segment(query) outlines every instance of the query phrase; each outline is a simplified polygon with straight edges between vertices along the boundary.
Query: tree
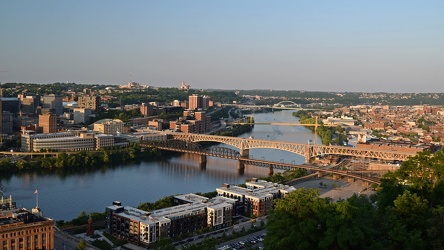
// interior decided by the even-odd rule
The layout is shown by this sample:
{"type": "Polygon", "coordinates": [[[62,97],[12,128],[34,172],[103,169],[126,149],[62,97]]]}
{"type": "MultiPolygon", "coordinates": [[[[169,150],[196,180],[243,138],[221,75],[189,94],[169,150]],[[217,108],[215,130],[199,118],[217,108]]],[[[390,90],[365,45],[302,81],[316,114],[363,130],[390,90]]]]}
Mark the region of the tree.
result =
{"type": "Polygon", "coordinates": [[[317,248],[317,244],[321,239],[317,229],[319,225],[319,211],[323,210],[328,203],[328,200],[319,198],[319,192],[313,189],[308,190],[301,188],[287,195],[284,199],[276,201],[275,209],[271,214],[267,224],[267,236],[264,241],[264,247],[267,249],[294,249],[296,245],[300,249],[310,249],[317,248]]]}
{"type": "Polygon", "coordinates": [[[430,212],[428,206],[427,201],[420,198],[417,194],[412,194],[406,189],[403,194],[399,196],[394,202],[394,206],[389,208],[387,211],[386,229],[390,242],[390,247],[394,249],[427,249],[427,232],[429,216],[430,212]]]}
{"type": "Polygon", "coordinates": [[[366,196],[353,196],[347,200],[333,203],[327,198],[320,198],[318,190],[310,189],[308,190],[301,188],[289,194],[283,199],[276,202],[275,210],[272,213],[267,224],[267,237],[265,238],[264,245],[266,249],[353,249],[378,248],[377,243],[373,242],[377,235],[378,222],[376,210],[366,196]]]}

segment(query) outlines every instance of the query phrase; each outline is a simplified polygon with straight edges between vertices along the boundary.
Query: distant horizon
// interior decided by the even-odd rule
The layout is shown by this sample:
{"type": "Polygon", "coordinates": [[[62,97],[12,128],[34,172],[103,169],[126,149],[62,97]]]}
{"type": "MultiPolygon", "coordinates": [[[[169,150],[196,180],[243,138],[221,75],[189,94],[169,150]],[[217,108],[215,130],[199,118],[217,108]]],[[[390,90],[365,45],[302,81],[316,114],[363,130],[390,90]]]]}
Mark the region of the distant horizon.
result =
{"type": "MultiPolygon", "coordinates": [[[[190,90],[196,90],[198,91],[202,90],[225,91],[271,91],[269,92],[276,91],[291,91],[308,92],[343,93],[376,93],[399,94],[428,94],[435,93],[440,94],[444,93],[444,92],[396,92],[374,91],[337,91],[317,90],[313,90],[291,89],[233,89],[211,88],[194,88],[190,85],[190,90]]],[[[58,83],[72,84],[87,85],[96,85],[109,86],[107,85],[116,86],[123,86],[127,84],[112,84],[90,83],[64,82],[55,82],[51,83],[44,83],[22,82],[1,82],[0,87],[1,89],[3,84],[27,84],[46,85],[58,83]]],[[[138,83],[142,86],[157,88],[179,88],[181,85],[175,86],[161,86],[149,85],[138,83]]]]}
{"type": "Polygon", "coordinates": [[[273,2],[264,0],[226,1],[180,0],[162,1],[117,1],[51,1],[0,1],[0,29],[3,35],[0,45],[0,82],[35,82],[44,83],[74,81],[83,83],[121,85],[130,80],[141,83],[161,87],[179,84],[183,81],[197,89],[303,89],[307,91],[337,92],[438,93],[444,91],[444,0],[418,1],[411,0],[339,1],[318,1],[286,0],[273,2]]]}

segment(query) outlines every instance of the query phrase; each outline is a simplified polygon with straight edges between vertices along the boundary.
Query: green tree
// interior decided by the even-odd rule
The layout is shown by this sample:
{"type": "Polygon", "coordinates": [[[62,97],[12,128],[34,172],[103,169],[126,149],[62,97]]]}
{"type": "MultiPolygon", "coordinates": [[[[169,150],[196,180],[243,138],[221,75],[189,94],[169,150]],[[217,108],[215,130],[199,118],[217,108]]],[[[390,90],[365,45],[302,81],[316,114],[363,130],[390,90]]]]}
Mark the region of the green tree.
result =
{"type": "Polygon", "coordinates": [[[427,249],[427,223],[429,214],[427,201],[421,199],[417,194],[412,194],[407,190],[394,201],[394,206],[389,208],[387,212],[386,228],[390,243],[389,244],[390,248],[395,249],[427,249]]]}
{"type": "Polygon", "coordinates": [[[264,242],[264,247],[267,249],[295,249],[295,245],[299,249],[310,249],[317,248],[318,243],[321,239],[321,235],[318,233],[319,219],[319,212],[324,210],[328,203],[328,200],[319,198],[319,192],[313,189],[308,190],[301,188],[287,195],[283,200],[276,200],[275,209],[271,214],[267,224],[267,236],[264,242]]]}

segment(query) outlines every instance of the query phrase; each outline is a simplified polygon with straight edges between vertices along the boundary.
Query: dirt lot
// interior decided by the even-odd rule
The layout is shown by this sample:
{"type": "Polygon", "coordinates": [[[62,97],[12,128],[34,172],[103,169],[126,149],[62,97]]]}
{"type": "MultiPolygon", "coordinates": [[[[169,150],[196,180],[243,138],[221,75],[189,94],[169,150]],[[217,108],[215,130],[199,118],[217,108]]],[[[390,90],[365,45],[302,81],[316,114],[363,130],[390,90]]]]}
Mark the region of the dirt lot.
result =
{"type": "Polygon", "coordinates": [[[339,199],[346,199],[350,197],[355,193],[360,194],[365,194],[369,195],[374,193],[374,191],[367,190],[362,181],[357,181],[349,183],[345,180],[335,180],[327,178],[318,178],[320,179],[309,180],[304,182],[298,183],[293,186],[296,188],[301,188],[303,187],[308,189],[312,188],[316,189],[320,191],[320,197],[331,197],[335,202],[339,199]],[[322,182],[322,188],[320,183],[322,182]]]}

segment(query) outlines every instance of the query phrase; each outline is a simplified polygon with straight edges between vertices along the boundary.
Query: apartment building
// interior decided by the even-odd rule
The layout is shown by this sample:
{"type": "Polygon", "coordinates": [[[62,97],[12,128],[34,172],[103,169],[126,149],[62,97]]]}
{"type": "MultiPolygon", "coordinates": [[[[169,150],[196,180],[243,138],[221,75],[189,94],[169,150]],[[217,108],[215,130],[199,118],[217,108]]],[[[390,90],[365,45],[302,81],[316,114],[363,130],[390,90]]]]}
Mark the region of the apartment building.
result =
{"type": "Polygon", "coordinates": [[[283,198],[285,194],[294,191],[295,187],[280,184],[272,183],[260,180],[254,178],[251,182],[246,182],[247,188],[225,184],[223,186],[216,189],[218,196],[228,197],[237,200],[236,206],[238,214],[246,216],[263,216],[268,214],[273,208],[273,200],[279,198],[283,198]]]}
{"type": "MultiPolygon", "coordinates": [[[[106,231],[117,238],[127,240],[133,244],[146,246],[163,238],[174,238],[184,234],[191,234],[208,227],[220,228],[231,225],[232,211],[233,204],[225,201],[227,200],[221,198],[209,199],[203,197],[198,201],[184,204],[148,212],[135,208],[126,206],[122,206],[120,202],[115,201],[112,206],[106,208],[107,221],[106,224],[106,231]],[[200,201],[205,200],[205,202],[200,201]]],[[[192,193],[184,196],[197,196],[192,193]]]]}
{"type": "Polygon", "coordinates": [[[79,96],[78,99],[78,108],[82,108],[89,109],[95,112],[96,111],[98,110],[100,103],[100,97],[96,95],[90,95],[86,94],[88,95],[79,96]]]}

